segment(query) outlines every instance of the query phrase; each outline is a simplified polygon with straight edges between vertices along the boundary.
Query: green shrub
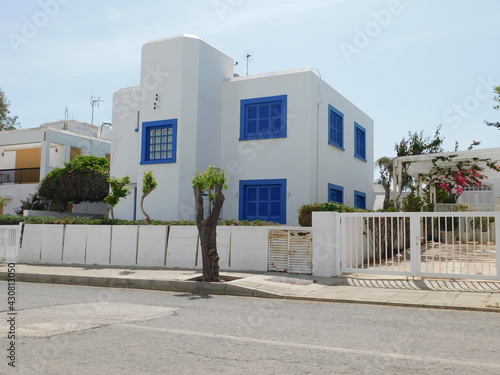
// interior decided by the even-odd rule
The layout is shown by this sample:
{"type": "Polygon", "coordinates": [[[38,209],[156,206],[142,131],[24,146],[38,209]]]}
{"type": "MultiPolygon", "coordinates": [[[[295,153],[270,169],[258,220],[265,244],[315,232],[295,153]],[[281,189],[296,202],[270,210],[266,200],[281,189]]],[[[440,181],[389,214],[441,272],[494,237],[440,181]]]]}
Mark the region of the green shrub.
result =
{"type": "MultiPolygon", "coordinates": [[[[22,222],[30,224],[64,224],[69,225],[73,224],[82,225],[143,225],[145,221],[141,220],[134,221],[117,219],[111,220],[107,218],[100,219],[85,217],[77,217],[65,216],[60,218],[56,218],[49,216],[32,216],[24,217],[21,215],[0,215],[0,225],[16,225],[22,222]]],[[[228,219],[230,220],[222,220],[218,225],[227,226],[276,226],[281,224],[259,220],[252,221],[244,220],[228,219]]],[[[153,220],[149,225],[178,225],[176,226],[182,225],[186,226],[190,225],[195,226],[196,222],[193,220],[175,220],[169,221],[153,220]]]]}
{"type": "Polygon", "coordinates": [[[298,211],[298,217],[299,225],[308,227],[312,226],[312,212],[322,211],[345,212],[368,212],[365,210],[351,207],[341,203],[335,202],[327,202],[325,203],[316,203],[306,204],[300,207],[298,211]]]}
{"type": "Polygon", "coordinates": [[[24,221],[24,217],[21,215],[11,215],[7,214],[5,215],[0,215],[0,225],[16,225],[23,221],[24,221]]]}

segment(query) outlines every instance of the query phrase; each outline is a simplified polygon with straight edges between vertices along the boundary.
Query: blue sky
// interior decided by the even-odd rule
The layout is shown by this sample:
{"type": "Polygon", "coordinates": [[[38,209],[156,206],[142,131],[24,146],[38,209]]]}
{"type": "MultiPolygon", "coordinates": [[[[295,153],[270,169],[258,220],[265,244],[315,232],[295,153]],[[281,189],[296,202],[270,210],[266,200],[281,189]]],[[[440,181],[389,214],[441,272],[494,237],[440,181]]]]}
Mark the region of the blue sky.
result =
{"type": "Polygon", "coordinates": [[[241,75],[246,73],[245,53],[252,54],[249,71],[253,74],[307,67],[318,69],[323,79],[371,117],[375,124],[375,157],[394,155],[394,145],[410,132],[423,130],[430,137],[440,123],[445,140],[445,149],[452,151],[456,140],[463,150],[474,140],[482,142],[480,148],[500,146],[500,131],[483,125],[483,120],[500,121],[500,111],[493,110],[492,87],[500,84],[500,51],[497,32],[500,18],[500,0],[273,0],[151,0],[147,1],[115,0],[24,0],[3,4],[0,20],[0,86],[11,103],[11,113],[18,116],[23,128],[35,127],[45,122],[63,119],[66,106],[72,119],[91,122],[90,96],[95,95],[104,100],[94,113],[94,123],[111,122],[112,94],[119,89],[139,84],[140,54],[142,45],[151,40],[182,34],[195,34],[240,63],[234,70],[241,75]]]}

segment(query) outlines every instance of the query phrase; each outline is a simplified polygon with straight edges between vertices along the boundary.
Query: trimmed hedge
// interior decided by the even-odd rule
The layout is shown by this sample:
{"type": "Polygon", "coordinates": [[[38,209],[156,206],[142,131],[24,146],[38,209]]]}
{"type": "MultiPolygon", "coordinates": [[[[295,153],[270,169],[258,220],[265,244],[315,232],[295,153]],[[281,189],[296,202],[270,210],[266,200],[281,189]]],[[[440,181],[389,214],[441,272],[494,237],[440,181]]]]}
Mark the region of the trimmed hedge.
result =
{"type": "MultiPolygon", "coordinates": [[[[30,224],[69,224],[92,225],[142,225],[146,224],[142,220],[132,221],[116,219],[115,220],[90,218],[86,217],[70,217],[68,216],[60,218],[31,216],[25,217],[21,215],[0,215],[0,225],[16,225],[22,222],[30,224]]],[[[223,220],[218,224],[222,226],[275,226],[280,224],[258,220],[252,221],[243,220],[243,221],[231,219],[232,220],[223,220]]],[[[165,221],[153,220],[150,225],[196,225],[195,220],[183,220],[165,221]]]]}
{"type": "Polygon", "coordinates": [[[346,212],[367,212],[366,210],[350,207],[340,203],[334,202],[327,202],[325,203],[318,203],[306,204],[300,207],[298,211],[298,220],[300,225],[303,226],[308,227],[312,226],[312,211],[323,211],[346,212]]]}

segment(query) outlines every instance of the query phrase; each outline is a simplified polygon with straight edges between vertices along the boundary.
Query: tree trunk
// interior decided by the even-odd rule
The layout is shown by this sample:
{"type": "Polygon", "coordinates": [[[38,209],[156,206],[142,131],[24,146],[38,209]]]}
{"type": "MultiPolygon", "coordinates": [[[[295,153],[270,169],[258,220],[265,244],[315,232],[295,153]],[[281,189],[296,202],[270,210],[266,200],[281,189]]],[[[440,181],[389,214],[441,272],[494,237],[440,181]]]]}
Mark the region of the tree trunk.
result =
{"type": "Polygon", "coordinates": [[[225,198],[222,192],[222,186],[215,187],[215,198],[207,217],[208,218],[204,218],[203,193],[199,187],[193,185],[196,207],[196,217],[197,227],[199,232],[201,245],[202,255],[203,274],[202,281],[216,282],[220,281],[219,276],[219,258],[217,250],[216,235],[216,231],[220,213],[225,198]]]}
{"type": "Polygon", "coordinates": [[[385,195],[383,205],[383,209],[386,210],[390,207],[390,203],[391,199],[390,197],[391,191],[391,186],[387,183],[383,183],[383,187],[385,192],[385,195]]]}
{"type": "Polygon", "coordinates": [[[219,258],[217,250],[216,237],[216,226],[214,227],[204,225],[201,229],[199,228],[202,253],[203,277],[203,281],[208,281],[215,282],[220,281],[219,276],[219,263],[218,265],[219,258]]]}
{"type": "Polygon", "coordinates": [[[145,197],[150,193],[146,194],[143,194],[142,199],[141,197],[140,207],[142,212],[145,217],[145,222],[146,224],[150,224],[151,222],[151,217],[145,212],[144,207],[144,201],[145,197]]]}

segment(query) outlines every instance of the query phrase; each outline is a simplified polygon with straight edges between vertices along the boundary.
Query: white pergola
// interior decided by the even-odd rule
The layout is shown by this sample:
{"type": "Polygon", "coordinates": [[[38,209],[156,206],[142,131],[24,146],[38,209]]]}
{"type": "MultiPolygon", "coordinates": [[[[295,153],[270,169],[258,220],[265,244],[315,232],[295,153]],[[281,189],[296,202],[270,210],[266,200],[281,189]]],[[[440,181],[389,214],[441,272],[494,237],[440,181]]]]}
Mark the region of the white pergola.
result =
{"type": "MultiPolygon", "coordinates": [[[[500,147],[496,148],[476,149],[464,151],[448,152],[420,155],[398,157],[393,160],[393,198],[396,204],[401,204],[402,194],[402,179],[403,165],[407,163],[407,173],[417,181],[417,195],[422,196],[423,177],[429,173],[433,167],[432,160],[439,157],[452,157],[450,162],[439,161],[439,166],[445,167],[448,166],[454,166],[459,160],[488,159],[491,161],[500,161],[500,147]]],[[[485,162],[477,162],[478,165],[485,168],[483,172],[487,177],[486,181],[491,180],[500,180],[500,173],[486,167],[485,162]]],[[[431,187],[431,202],[436,203],[435,187],[431,187]]]]}

